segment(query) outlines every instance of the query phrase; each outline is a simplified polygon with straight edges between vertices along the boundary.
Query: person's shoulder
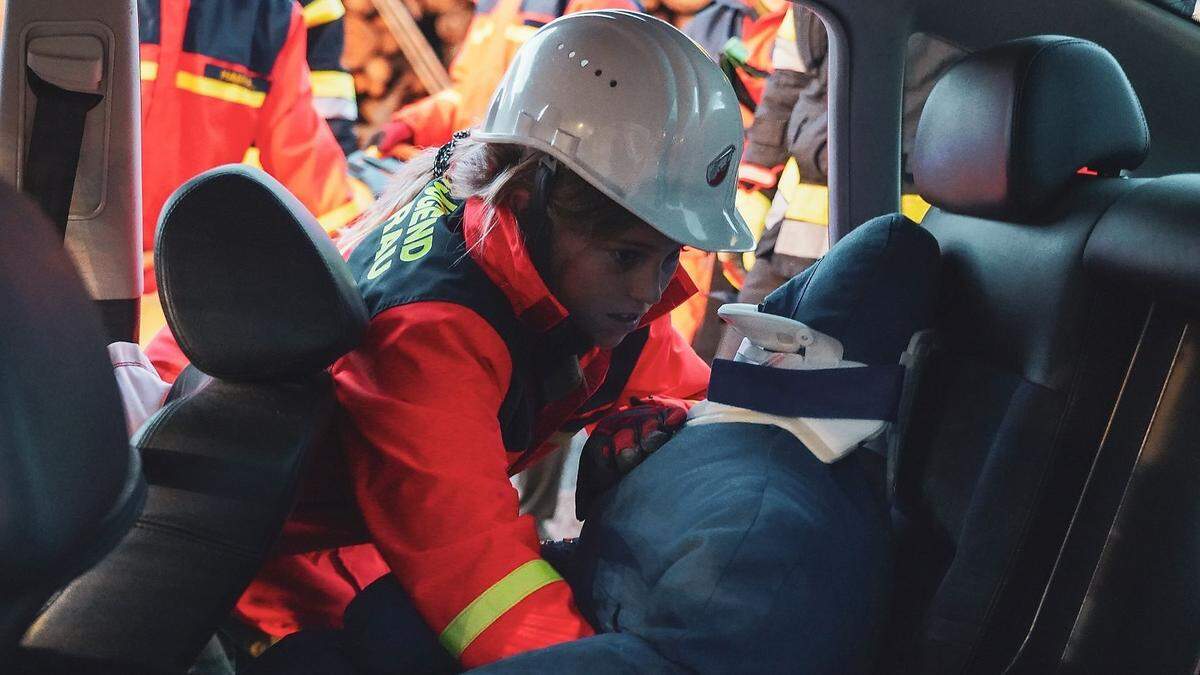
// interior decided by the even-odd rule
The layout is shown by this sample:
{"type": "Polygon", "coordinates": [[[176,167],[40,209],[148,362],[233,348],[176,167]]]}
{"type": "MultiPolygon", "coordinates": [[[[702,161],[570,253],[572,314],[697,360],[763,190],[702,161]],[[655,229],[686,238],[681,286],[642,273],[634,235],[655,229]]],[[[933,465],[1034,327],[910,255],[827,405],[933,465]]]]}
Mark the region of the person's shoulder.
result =
{"type": "Polygon", "coordinates": [[[472,308],[456,303],[438,300],[423,300],[393,307],[373,317],[361,345],[341,360],[334,371],[363,369],[408,372],[415,366],[420,370],[447,374],[451,372],[475,382],[480,372],[490,373],[487,379],[494,381],[499,392],[505,390],[512,370],[512,358],[505,342],[492,324],[472,308]]]}

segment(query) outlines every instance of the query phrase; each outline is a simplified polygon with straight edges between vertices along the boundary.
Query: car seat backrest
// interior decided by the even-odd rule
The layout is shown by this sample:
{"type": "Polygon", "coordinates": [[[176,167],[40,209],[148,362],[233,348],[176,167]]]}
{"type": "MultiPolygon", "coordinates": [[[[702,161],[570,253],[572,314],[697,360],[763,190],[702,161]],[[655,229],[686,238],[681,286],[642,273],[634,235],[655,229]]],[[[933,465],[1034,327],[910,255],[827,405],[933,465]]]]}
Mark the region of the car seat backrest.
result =
{"type": "Polygon", "coordinates": [[[127,444],[121,405],[105,346],[101,322],[50,223],[27,200],[5,184],[0,184],[0,228],[7,234],[0,250],[0,364],[0,542],[0,663],[13,664],[13,651],[30,621],[54,591],[105,555],[132,525],[146,496],[137,454],[127,444]]]}
{"type": "Polygon", "coordinates": [[[158,231],[156,265],[166,318],[184,353],[208,377],[194,379],[140,429],[133,442],[141,452],[150,489],[146,511],[122,546],[49,608],[31,630],[26,643],[80,656],[120,660],[169,671],[185,670],[222,621],[262,563],[291,508],[309,450],[322,441],[334,408],[331,378],[325,369],[360,340],[368,322],[365,308],[343,260],[316,221],[280,184],[259,170],[227,165],[202,174],[179,188],[165,206],[158,231]]]}
{"type": "Polygon", "coordinates": [[[1200,429],[1200,243],[1200,174],[1158,178],[1121,198],[1101,219],[1084,249],[1083,266],[1095,284],[1139,296],[1144,321],[1106,433],[1090,468],[1086,485],[1033,626],[1011,673],[1041,673],[1057,669],[1078,672],[1128,672],[1193,673],[1200,660],[1200,587],[1194,578],[1200,563],[1200,457],[1196,450],[1200,429]]]}
{"type": "Polygon", "coordinates": [[[897,584],[891,649],[894,669],[927,672],[998,672],[1015,654],[1033,617],[1140,331],[1141,316],[1119,309],[1132,302],[1119,293],[1098,296],[1080,264],[1088,238],[1105,209],[1140,183],[1110,176],[1137,166],[1147,152],[1148,134],[1138,101],[1115,60],[1095,44],[1072,38],[1049,36],[1017,40],[971,55],[952,68],[933,90],[919,123],[913,169],[920,193],[935,206],[923,223],[937,238],[943,254],[942,304],[938,327],[940,348],[929,361],[896,472],[897,584]]]}

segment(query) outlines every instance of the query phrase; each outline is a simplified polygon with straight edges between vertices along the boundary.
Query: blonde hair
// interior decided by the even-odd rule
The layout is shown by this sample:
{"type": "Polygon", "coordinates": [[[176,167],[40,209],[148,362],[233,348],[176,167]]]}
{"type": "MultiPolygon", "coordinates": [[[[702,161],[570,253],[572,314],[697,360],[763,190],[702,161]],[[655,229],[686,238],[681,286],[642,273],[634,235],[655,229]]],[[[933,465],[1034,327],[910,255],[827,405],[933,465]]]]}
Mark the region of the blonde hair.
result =
{"type": "MultiPolygon", "coordinates": [[[[495,224],[494,213],[498,207],[519,214],[518,196],[532,194],[537,167],[546,153],[520,145],[484,142],[466,138],[457,142],[450,156],[449,168],[446,173],[452,196],[457,200],[480,199],[485,205],[485,225],[481,245],[495,224]]],[[[641,221],[573,172],[560,165],[546,201],[550,224],[605,238],[616,236],[641,221]]],[[[434,176],[434,162],[438,149],[429,149],[410,159],[396,175],[382,194],[339,239],[339,246],[344,251],[352,248],[400,208],[414,199],[434,176]]],[[[545,234],[528,232],[521,228],[526,238],[545,234]]]]}

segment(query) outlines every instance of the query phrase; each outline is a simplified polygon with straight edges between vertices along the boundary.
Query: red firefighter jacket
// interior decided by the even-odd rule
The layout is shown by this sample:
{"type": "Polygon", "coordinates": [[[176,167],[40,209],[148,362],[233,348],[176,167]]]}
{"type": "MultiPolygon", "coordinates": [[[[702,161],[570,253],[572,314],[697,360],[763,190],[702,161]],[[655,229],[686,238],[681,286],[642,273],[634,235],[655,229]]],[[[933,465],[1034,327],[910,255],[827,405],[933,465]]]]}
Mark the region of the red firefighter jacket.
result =
{"type": "MultiPolygon", "coordinates": [[[[349,261],[373,317],[362,345],[332,366],[336,390],[344,414],[340,433],[344,465],[318,468],[321,484],[307,487],[279,548],[290,553],[358,542],[364,529],[376,548],[362,546],[272,559],[238,604],[238,615],[275,636],[304,626],[337,626],[340,611],[357,589],[390,567],[442,642],[467,668],[592,633],[575,608],[569,588],[540,556],[533,517],[518,515],[518,497],[508,478],[553,451],[552,433],[579,427],[634,397],[661,395],[695,400],[704,396],[709,369],[671,326],[667,313],[695,290],[681,270],[637,331],[613,351],[586,347],[571,352],[583,379],[574,386],[555,388],[546,354],[563,353],[560,327],[567,325],[567,313],[536,273],[511,212],[500,210],[483,246],[484,206],[475,200],[459,206],[438,181],[359,244],[349,261]],[[342,474],[354,501],[344,514],[327,506],[342,474]]],[[[179,368],[163,362],[158,343],[147,350],[163,370],[179,368]]]]}
{"type": "Polygon", "coordinates": [[[143,212],[144,250],[151,250],[157,217],[170,192],[197,173],[222,164],[240,162],[251,144],[259,148],[263,167],[292,191],[317,216],[344,204],[351,198],[344,156],[327,125],[315,111],[306,56],[306,28],[299,5],[292,0],[248,0],[237,2],[210,0],[138,0],[141,73],[143,212]]]}

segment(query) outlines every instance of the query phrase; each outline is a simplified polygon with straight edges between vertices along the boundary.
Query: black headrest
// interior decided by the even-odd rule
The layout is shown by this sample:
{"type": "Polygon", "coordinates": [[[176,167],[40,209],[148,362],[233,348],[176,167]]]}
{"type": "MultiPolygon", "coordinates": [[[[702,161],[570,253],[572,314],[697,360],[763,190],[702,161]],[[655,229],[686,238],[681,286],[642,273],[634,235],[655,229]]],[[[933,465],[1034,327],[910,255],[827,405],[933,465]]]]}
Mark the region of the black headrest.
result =
{"type": "Polygon", "coordinates": [[[265,172],[241,165],[225,165],[200,174],[177,189],[164,206],[156,234],[155,267],[165,317],[182,351],[197,368],[212,376],[230,380],[261,380],[310,373],[324,368],[357,344],[367,325],[366,307],[342,258],[315,219],[295,197],[265,172]]]}
{"type": "Polygon", "coordinates": [[[1016,222],[1032,217],[1063,191],[1083,166],[1106,175],[1139,166],[1148,152],[1149,133],[1139,101],[1119,64],[1106,50],[1086,40],[1059,36],[1039,36],[1015,40],[971,55],[951,68],[932,90],[919,122],[912,165],[918,191],[927,201],[950,212],[1016,222]]]}
{"type": "Polygon", "coordinates": [[[0,536],[0,591],[8,601],[38,585],[64,581],[107,550],[80,551],[85,545],[93,548],[114,508],[130,500],[141,469],[128,443],[122,409],[98,313],[86,293],[50,222],[7,185],[0,184],[0,228],[6,235],[0,250],[0,364],[0,536]]]}

